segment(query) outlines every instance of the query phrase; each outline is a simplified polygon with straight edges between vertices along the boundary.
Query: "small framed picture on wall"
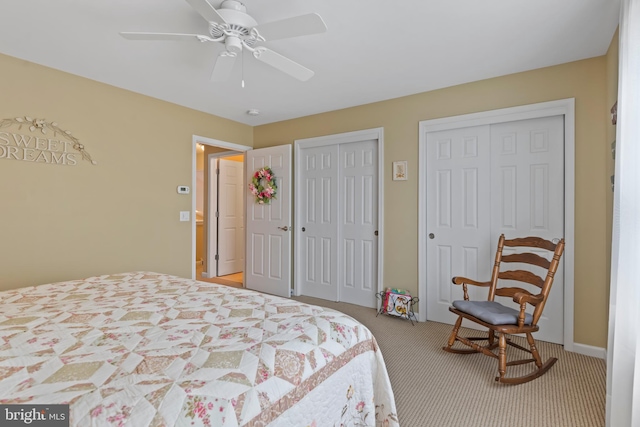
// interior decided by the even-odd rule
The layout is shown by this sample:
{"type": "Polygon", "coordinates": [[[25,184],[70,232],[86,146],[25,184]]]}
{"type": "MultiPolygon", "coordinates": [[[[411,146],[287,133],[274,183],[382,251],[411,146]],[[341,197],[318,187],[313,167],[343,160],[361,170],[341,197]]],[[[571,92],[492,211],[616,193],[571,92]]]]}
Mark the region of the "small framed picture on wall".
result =
{"type": "Polygon", "coordinates": [[[401,180],[407,180],[407,161],[394,161],[392,171],[393,169],[393,179],[394,181],[401,180]]]}

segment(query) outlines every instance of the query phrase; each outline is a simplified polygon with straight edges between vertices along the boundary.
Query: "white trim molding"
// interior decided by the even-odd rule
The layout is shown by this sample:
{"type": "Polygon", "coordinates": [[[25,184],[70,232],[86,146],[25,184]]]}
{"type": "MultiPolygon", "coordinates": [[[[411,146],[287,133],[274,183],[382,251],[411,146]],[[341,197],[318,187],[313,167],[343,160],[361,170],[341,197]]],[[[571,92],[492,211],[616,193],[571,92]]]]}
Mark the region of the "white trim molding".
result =
{"type": "MultiPolygon", "coordinates": [[[[301,150],[305,148],[333,145],[370,140],[376,140],[378,144],[378,269],[377,292],[382,291],[384,282],[383,265],[384,255],[384,127],[370,129],[303,139],[294,141],[294,177],[293,181],[294,187],[294,248],[300,247],[302,236],[298,233],[295,224],[299,224],[303,219],[299,217],[301,210],[297,206],[302,197],[301,175],[302,171],[301,160],[301,150]]],[[[298,251],[294,251],[294,281],[293,292],[295,296],[300,296],[299,280],[298,275],[300,271],[298,255],[298,251]]]]}
{"type": "Polygon", "coordinates": [[[574,98],[565,99],[450,117],[423,121],[419,122],[419,218],[418,231],[419,237],[418,246],[419,268],[418,272],[419,314],[419,321],[427,321],[427,281],[426,262],[427,244],[426,195],[427,133],[444,130],[554,116],[564,115],[564,141],[565,146],[564,159],[565,180],[564,185],[564,235],[566,244],[564,254],[564,350],[579,352],[587,351],[592,355],[600,352],[592,351],[589,346],[580,345],[577,349],[574,340],[574,288],[575,216],[575,102],[574,98]]]}
{"type": "Polygon", "coordinates": [[[605,348],[592,346],[578,343],[574,343],[573,352],[588,356],[602,359],[606,361],[607,354],[607,350],[605,348]]]}

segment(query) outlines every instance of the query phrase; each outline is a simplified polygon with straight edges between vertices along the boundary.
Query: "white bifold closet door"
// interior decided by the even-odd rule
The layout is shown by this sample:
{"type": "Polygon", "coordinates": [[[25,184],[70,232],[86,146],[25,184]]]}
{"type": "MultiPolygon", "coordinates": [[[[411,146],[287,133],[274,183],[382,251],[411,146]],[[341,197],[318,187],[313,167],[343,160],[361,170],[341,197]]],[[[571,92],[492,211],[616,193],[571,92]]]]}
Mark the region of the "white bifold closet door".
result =
{"type": "Polygon", "coordinates": [[[338,187],[339,183],[338,170],[338,145],[307,148],[302,151],[303,161],[303,200],[301,204],[303,221],[298,229],[302,231],[302,244],[299,250],[301,254],[302,281],[301,288],[304,295],[335,301],[338,301],[338,232],[339,228],[338,209],[338,187]]]}
{"type": "MultiPolygon", "coordinates": [[[[431,132],[427,136],[427,319],[445,323],[454,323],[455,317],[448,309],[454,300],[462,299],[462,288],[451,283],[452,276],[463,276],[481,281],[489,280],[499,235],[504,233],[507,238],[538,236],[550,240],[564,237],[564,120],[562,116],[541,118],[431,132]]],[[[540,322],[540,331],[536,333],[538,339],[558,343],[563,343],[564,305],[563,264],[562,260],[540,322]]],[[[487,296],[487,288],[470,287],[470,298],[484,300],[487,296]]],[[[521,269],[523,265],[506,265],[507,269],[521,269]]],[[[508,306],[510,299],[500,301],[508,306]]]]}
{"type": "MultiPolygon", "coordinates": [[[[555,241],[564,237],[564,120],[562,116],[556,116],[491,125],[491,169],[492,173],[491,204],[491,240],[496,243],[501,233],[507,236],[536,236],[555,241]]],[[[542,315],[538,322],[540,329],[536,334],[537,339],[562,344],[564,339],[564,263],[562,258],[555,275],[553,285],[542,315]]],[[[497,297],[496,300],[504,304],[513,303],[511,298],[497,297]]],[[[532,249],[540,255],[550,259],[548,251],[532,249]]],[[[520,269],[524,265],[510,264],[508,269],[520,269]]],[[[540,271],[530,265],[529,269],[540,276],[540,271]]],[[[513,249],[505,248],[504,254],[512,253],[513,249]]]]}
{"type": "Polygon", "coordinates": [[[369,307],[376,307],[378,259],[377,233],[378,227],[378,145],[376,140],[369,140],[302,149],[302,200],[298,205],[301,209],[301,221],[297,231],[302,233],[300,252],[302,261],[300,265],[301,291],[305,295],[336,301],[342,301],[369,307]]]}

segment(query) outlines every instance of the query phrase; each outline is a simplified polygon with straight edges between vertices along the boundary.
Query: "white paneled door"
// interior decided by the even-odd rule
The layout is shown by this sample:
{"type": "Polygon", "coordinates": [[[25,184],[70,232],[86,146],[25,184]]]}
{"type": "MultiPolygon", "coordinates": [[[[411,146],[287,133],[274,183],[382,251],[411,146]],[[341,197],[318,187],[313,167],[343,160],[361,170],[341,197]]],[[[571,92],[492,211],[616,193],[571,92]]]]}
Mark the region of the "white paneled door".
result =
{"type": "Polygon", "coordinates": [[[370,140],[340,145],[340,184],[342,188],[339,210],[342,267],[340,271],[340,301],[371,307],[376,307],[377,275],[377,262],[378,252],[376,235],[378,226],[378,174],[377,141],[370,140]]]}
{"type": "Polygon", "coordinates": [[[338,301],[338,212],[338,145],[325,146],[308,148],[301,151],[302,159],[298,163],[303,169],[302,177],[301,208],[302,206],[301,222],[298,229],[302,232],[299,251],[300,256],[302,273],[299,277],[301,286],[305,295],[334,301],[338,301]]]}
{"type": "MultiPolygon", "coordinates": [[[[447,310],[453,300],[462,299],[462,288],[451,283],[452,276],[463,276],[482,281],[489,280],[499,235],[504,233],[507,238],[537,236],[552,240],[564,237],[564,121],[562,116],[555,116],[427,133],[427,319],[452,324],[456,317],[447,310]]],[[[563,271],[556,272],[551,294],[546,305],[537,338],[548,342],[563,343],[564,314],[563,309],[563,271]]],[[[485,299],[488,290],[471,286],[470,299],[485,299]]],[[[513,265],[508,267],[515,270],[523,266],[513,265]]],[[[509,305],[511,300],[501,300],[503,304],[509,305]]]]}
{"type": "MultiPolygon", "coordinates": [[[[492,173],[491,194],[491,242],[497,242],[499,235],[504,233],[506,237],[535,236],[550,240],[559,239],[564,236],[564,123],[563,116],[556,116],[491,125],[491,169],[492,173]]],[[[553,286],[538,324],[541,330],[535,334],[537,339],[563,344],[564,265],[562,261],[555,275],[553,286]]],[[[543,273],[535,267],[511,264],[510,269],[528,269],[539,276],[543,273]]],[[[504,304],[509,304],[512,300],[499,296],[496,300],[504,304]]],[[[548,251],[541,250],[538,255],[549,257],[548,251]]],[[[509,248],[505,248],[504,254],[510,253],[509,248]]],[[[537,288],[532,287],[531,291],[535,293],[537,288]]]]}
{"type": "MultiPolygon", "coordinates": [[[[427,209],[427,272],[428,276],[427,301],[427,319],[451,324],[456,318],[448,309],[453,301],[463,299],[461,286],[453,285],[451,279],[456,275],[487,281],[491,271],[492,245],[490,241],[490,133],[489,125],[429,133],[427,137],[427,192],[428,196],[427,209]]],[[[470,298],[475,299],[487,299],[486,289],[470,289],[470,298]]]]}
{"type": "Polygon", "coordinates": [[[247,182],[250,182],[255,171],[265,166],[270,166],[276,178],[277,188],[276,198],[271,200],[270,204],[257,204],[253,195],[249,191],[245,191],[246,197],[247,220],[246,225],[246,253],[245,286],[250,289],[286,297],[290,297],[291,281],[291,209],[290,205],[291,195],[291,144],[273,147],[246,151],[247,171],[247,182]]]}
{"type": "Polygon", "coordinates": [[[298,164],[300,168],[298,173],[300,194],[297,230],[299,234],[298,270],[297,274],[302,294],[335,301],[342,301],[369,307],[375,307],[378,288],[378,181],[379,177],[378,140],[363,139],[350,142],[322,144],[301,149],[298,164]]]}
{"type": "Polygon", "coordinates": [[[219,276],[242,272],[244,265],[244,211],[243,162],[219,159],[219,186],[218,195],[219,199],[218,228],[218,246],[219,250],[218,271],[219,276]]]}

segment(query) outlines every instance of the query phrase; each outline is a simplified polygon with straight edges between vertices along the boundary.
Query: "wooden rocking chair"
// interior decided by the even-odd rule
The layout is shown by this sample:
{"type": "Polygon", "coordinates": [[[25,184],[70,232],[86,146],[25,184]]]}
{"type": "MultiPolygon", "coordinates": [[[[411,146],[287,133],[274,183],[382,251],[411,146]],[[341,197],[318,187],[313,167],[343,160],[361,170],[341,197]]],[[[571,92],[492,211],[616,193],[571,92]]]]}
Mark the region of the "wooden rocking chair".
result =
{"type": "Polygon", "coordinates": [[[550,241],[535,237],[530,237],[506,240],[503,234],[499,239],[491,280],[487,282],[480,282],[462,277],[453,277],[452,282],[463,287],[464,300],[454,301],[449,310],[459,316],[447,344],[443,349],[451,353],[467,354],[479,352],[498,359],[499,376],[494,379],[500,383],[519,384],[530,381],[544,374],[558,360],[552,357],[543,364],[531,333],[539,330],[537,323],[542,313],[554,279],[564,248],[564,238],[555,244],[550,241]],[[488,337],[474,338],[459,336],[459,330],[463,318],[488,328],[488,337]],[[501,262],[527,264],[539,267],[546,270],[546,276],[544,280],[532,272],[523,270],[509,271],[500,271],[501,262]],[[554,253],[551,261],[532,252],[524,253],[520,252],[507,255],[503,255],[504,246],[544,249],[554,253]],[[505,377],[506,367],[523,364],[535,362],[536,369],[529,374],[521,377],[505,377]],[[469,301],[467,285],[489,287],[488,301],[469,301]],[[498,279],[527,283],[541,288],[539,294],[533,294],[521,287],[506,287],[498,288],[498,279]],[[506,350],[507,344],[531,354],[534,358],[506,362],[506,350]],[[495,296],[511,297],[520,307],[519,311],[494,301],[495,296]],[[506,337],[510,334],[525,334],[530,349],[518,345],[506,337]],[[457,349],[452,347],[456,340],[472,348],[470,349],[457,349]],[[533,314],[525,313],[528,303],[534,307],[533,314]],[[482,346],[473,341],[488,341],[488,345],[482,346]],[[492,352],[498,346],[498,354],[492,352]],[[498,342],[494,339],[497,332],[498,342]]]}

